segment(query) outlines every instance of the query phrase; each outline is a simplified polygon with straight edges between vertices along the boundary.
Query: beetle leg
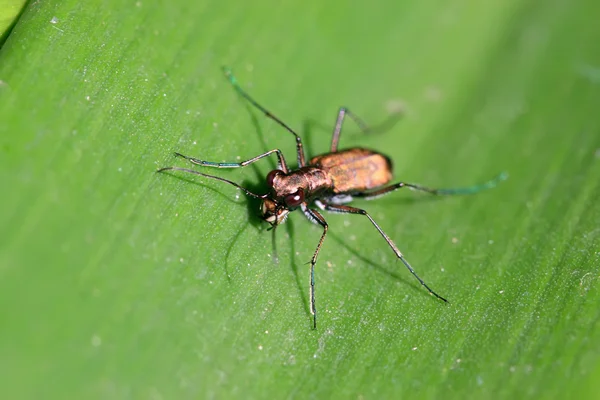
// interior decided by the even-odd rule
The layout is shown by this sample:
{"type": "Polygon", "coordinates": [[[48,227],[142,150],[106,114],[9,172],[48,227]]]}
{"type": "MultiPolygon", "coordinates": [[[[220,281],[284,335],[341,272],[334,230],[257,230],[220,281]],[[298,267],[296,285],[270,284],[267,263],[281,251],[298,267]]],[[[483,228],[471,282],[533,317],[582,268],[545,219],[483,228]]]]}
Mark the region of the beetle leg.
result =
{"type": "Polygon", "coordinates": [[[383,237],[399,259],[400,259],[415,278],[433,295],[444,302],[448,302],[447,300],[436,293],[419,277],[400,251],[385,232],[380,227],[374,220],[365,210],[344,205],[326,205],[326,210],[328,211],[342,213],[359,214],[367,217],[383,237]]]}
{"type": "Polygon", "coordinates": [[[306,165],[302,141],[299,135],[294,130],[281,120],[257,102],[247,93],[243,90],[229,68],[223,66],[223,70],[227,78],[237,92],[245,99],[256,108],[265,114],[265,116],[275,121],[289,132],[295,136],[296,143],[297,157],[299,167],[302,167],[306,165]]]}
{"type": "Polygon", "coordinates": [[[368,133],[376,131],[380,132],[388,130],[395,125],[401,114],[400,112],[394,112],[380,125],[374,128],[368,125],[360,118],[351,112],[345,107],[341,107],[339,110],[334,129],[332,137],[331,152],[337,152],[342,126],[346,115],[352,119],[359,127],[363,133],[368,133]]]}
{"type": "Polygon", "coordinates": [[[220,163],[202,160],[187,156],[180,153],[175,152],[175,155],[186,159],[192,163],[198,165],[206,167],[223,168],[239,168],[244,167],[253,163],[274,153],[276,153],[278,160],[278,168],[284,171],[284,173],[288,173],[288,168],[283,153],[278,149],[274,149],[259,155],[248,160],[238,163],[234,163],[224,162],[220,163]]]}
{"type": "Polygon", "coordinates": [[[425,187],[420,185],[401,182],[376,190],[368,192],[351,193],[353,197],[362,198],[367,200],[371,200],[383,196],[401,188],[406,187],[414,190],[423,191],[435,195],[451,195],[472,194],[495,187],[498,183],[506,179],[508,175],[506,173],[502,173],[492,179],[484,183],[467,187],[459,188],[436,189],[425,187]]]}
{"type": "Polygon", "coordinates": [[[323,227],[323,232],[319,241],[316,249],[310,262],[311,263],[310,272],[310,290],[309,294],[310,300],[310,310],[313,317],[313,328],[316,329],[317,323],[317,316],[315,298],[315,289],[314,268],[321,248],[328,230],[328,225],[325,219],[318,211],[310,209],[304,202],[301,206],[303,212],[310,221],[323,227]]]}
{"type": "Polygon", "coordinates": [[[366,123],[351,112],[345,107],[341,107],[339,110],[334,129],[332,137],[331,152],[337,152],[338,145],[344,120],[346,115],[353,119],[362,131],[366,133],[369,129],[366,123]]]}

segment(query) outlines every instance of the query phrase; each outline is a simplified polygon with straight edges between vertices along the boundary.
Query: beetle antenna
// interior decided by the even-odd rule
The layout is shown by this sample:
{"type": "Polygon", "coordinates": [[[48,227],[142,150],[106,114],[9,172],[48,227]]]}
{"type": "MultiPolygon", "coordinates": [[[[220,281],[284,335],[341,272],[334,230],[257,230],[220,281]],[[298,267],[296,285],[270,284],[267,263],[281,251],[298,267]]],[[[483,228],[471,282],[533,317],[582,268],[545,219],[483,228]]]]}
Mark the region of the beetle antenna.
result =
{"type": "Polygon", "coordinates": [[[227,179],[212,175],[203,173],[193,170],[184,168],[174,167],[166,167],[158,169],[157,172],[162,172],[172,170],[177,171],[181,171],[197,175],[216,180],[230,184],[243,191],[248,196],[260,199],[264,199],[267,195],[260,195],[256,194],[236,183],[227,179]]]}

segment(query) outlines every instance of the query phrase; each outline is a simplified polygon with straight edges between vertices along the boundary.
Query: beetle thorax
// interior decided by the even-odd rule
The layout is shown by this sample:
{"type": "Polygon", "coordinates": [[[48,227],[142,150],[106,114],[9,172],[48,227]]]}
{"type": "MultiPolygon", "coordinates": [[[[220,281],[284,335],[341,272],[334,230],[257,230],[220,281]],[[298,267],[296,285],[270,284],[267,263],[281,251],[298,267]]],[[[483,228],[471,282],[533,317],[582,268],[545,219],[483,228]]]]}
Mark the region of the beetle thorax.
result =
{"type": "Polygon", "coordinates": [[[305,201],[308,201],[318,196],[324,191],[332,188],[333,182],[327,173],[321,169],[312,167],[304,167],[297,170],[292,171],[287,174],[282,173],[274,174],[271,187],[273,197],[282,200],[294,193],[303,192],[305,201]]]}

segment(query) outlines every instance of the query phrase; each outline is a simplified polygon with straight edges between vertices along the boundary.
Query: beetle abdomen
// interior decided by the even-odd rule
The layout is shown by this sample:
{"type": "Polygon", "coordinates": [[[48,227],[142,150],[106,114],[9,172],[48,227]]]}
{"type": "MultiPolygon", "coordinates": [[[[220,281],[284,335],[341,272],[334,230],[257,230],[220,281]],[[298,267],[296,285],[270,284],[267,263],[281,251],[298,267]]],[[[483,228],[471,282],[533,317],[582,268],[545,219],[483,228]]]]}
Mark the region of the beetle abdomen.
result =
{"type": "Polygon", "coordinates": [[[379,187],[388,183],[392,178],[392,165],[389,158],[380,153],[370,150],[362,148],[353,148],[325,154],[314,157],[310,161],[310,165],[318,167],[327,171],[334,183],[334,193],[341,193],[362,191],[379,187]]]}

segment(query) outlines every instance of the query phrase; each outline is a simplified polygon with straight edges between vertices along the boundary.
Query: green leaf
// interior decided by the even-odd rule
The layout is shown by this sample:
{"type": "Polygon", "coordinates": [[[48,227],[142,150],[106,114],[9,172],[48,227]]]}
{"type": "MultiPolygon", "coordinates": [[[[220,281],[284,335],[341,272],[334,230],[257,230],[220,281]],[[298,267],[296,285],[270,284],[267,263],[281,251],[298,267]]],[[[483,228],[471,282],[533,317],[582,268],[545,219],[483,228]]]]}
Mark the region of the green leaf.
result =
{"type": "Polygon", "coordinates": [[[0,0],[0,43],[3,43],[5,39],[8,35],[8,32],[15,22],[19,14],[22,10],[25,4],[26,0],[0,0]]]}
{"type": "MultiPolygon", "coordinates": [[[[0,170],[3,186],[0,214],[1,375],[4,398],[481,398],[595,398],[600,389],[600,117],[599,3],[587,1],[420,2],[345,3],[337,2],[136,2],[66,0],[62,2],[31,2],[0,51],[0,170]],[[375,126],[402,104],[406,116],[389,132],[364,135],[348,120],[341,138],[341,147],[362,146],[382,151],[395,161],[395,179],[441,188],[478,184],[505,170],[511,177],[494,189],[474,195],[433,199],[415,192],[398,192],[376,201],[354,203],[370,212],[426,282],[451,302],[448,306],[432,298],[405,269],[365,217],[325,214],[330,227],[315,273],[319,329],[312,331],[308,305],[308,265],[322,230],[295,212],[273,237],[258,217],[258,204],[228,185],[180,173],[155,174],[160,166],[191,167],[173,151],[217,162],[244,160],[277,147],[294,161],[294,138],[241,100],[222,75],[221,65],[231,66],[241,84],[258,100],[302,134],[309,156],[327,152],[337,108],[343,105],[375,126]]],[[[274,159],[244,169],[210,171],[261,192],[274,159]]]]}

